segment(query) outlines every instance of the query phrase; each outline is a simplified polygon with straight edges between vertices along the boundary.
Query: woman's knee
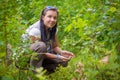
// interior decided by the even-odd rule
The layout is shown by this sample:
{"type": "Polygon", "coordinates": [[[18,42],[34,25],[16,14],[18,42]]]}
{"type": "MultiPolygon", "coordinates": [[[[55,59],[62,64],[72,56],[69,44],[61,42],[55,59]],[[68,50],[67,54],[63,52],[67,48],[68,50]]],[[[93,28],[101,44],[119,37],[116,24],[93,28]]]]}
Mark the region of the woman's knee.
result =
{"type": "Polygon", "coordinates": [[[47,52],[47,48],[45,43],[43,42],[37,42],[32,44],[31,44],[30,48],[33,52],[34,51],[38,53],[42,52],[44,52],[42,53],[47,52]]]}

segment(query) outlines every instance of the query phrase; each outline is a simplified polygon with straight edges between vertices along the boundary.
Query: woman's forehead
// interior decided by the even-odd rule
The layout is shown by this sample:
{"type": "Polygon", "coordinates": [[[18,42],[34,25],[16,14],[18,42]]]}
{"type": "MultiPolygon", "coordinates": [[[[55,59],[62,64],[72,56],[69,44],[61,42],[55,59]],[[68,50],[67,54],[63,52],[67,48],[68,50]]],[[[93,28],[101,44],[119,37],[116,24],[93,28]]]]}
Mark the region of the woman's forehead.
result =
{"type": "Polygon", "coordinates": [[[57,11],[53,10],[50,10],[46,11],[45,15],[47,15],[51,14],[58,15],[57,11]]]}
{"type": "Polygon", "coordinates": [[[45,9],[43,13],[44,16],[47,12],[51,11],[52,12],[56,12],[58,15],[58,11],[55,9],[45,9]]]}

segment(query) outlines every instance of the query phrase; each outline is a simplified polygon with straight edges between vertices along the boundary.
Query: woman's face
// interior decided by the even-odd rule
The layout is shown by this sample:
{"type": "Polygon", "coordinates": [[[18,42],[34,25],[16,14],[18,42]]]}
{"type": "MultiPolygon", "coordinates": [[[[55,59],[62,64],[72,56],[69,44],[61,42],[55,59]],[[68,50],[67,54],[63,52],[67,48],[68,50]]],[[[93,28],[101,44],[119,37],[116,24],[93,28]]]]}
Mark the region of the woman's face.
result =
{"type": "Polygon", "coordinates": [[[46,15],[42,16],[42,19],[47,29],[50,28],[54,27],[56,25],[57,19],[57,12],[53,10],[49,10],[44,14],[46,15]]]}

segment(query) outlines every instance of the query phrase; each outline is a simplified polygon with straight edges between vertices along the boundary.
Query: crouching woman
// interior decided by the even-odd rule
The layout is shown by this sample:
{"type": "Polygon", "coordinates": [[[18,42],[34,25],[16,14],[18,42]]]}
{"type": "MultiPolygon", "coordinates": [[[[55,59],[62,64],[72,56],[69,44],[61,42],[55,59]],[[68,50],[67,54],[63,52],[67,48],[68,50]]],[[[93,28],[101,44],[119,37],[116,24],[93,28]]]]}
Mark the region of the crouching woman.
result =
{"type": "Polygon", "coordinates": [[[37,59],[32,58],[34,59],[31,62],[32,65],[36,68],[42,67],[47,70],[47,71],[51,73],[51,72],[55,72],[54,71],[58,65],[67,66],[68,61],[75,56],[74,55],[72,52],[71,52],[63,50],[60,49],[57,43],[56,36],[57,27],[58,11],[56,7],[48,6],[46,7],[42,10],[42,12],[40,18],[40,20],[36,22],[27,29],[26,32],[29,34],[30,38],[30,39],[32,43],[30,47],[31,50],[37,53],[37,56],[35,56],[37,59]]]}

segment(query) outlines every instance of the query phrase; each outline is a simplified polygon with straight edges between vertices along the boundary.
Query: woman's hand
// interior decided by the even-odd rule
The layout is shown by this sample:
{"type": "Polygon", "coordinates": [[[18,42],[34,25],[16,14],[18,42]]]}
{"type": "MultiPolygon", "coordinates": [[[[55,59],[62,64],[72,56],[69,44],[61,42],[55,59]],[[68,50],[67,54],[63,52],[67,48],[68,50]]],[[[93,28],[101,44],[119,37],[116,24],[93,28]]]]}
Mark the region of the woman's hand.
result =
{"type": "Polygon", "coordinates": [[[60,55],[58,55],[58,60],[62,61],[66,61],[70,60],[70,59],[60,55]]]}
{"type": "Polygon", "coordinates": [[[62,50],[64,51],[61,51],[61,56],[63,56],[70,59],[76,56],[71,52],[67,51],[62,50]]]}

